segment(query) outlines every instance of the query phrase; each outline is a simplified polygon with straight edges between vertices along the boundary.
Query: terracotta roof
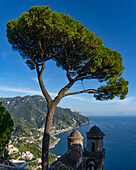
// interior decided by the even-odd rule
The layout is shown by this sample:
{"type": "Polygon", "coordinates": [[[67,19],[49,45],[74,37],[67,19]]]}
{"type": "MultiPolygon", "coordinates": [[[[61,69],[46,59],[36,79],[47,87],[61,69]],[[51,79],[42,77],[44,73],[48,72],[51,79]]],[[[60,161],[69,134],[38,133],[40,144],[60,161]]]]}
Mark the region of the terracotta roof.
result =
{"type": "Polygon", "coordinates": [[[98,136],[104,136],[105,135],[100,129],[100,128],[95,125],[95,126],[92,127],[88,133],[87,131],[87,137],[98,136]]]}
{"type": "Polygon", "coordinates": [[[67,152],[57,160],[60,161],[67,167],[70,168],[70,167],[74,167],[77,163],[81,157],[81,154],[74,150],[71,150],[67,152]]]}
{"type": "Polygon", "coordinates": [[[74,130],[70,135],[70,136],[67,137],[69,138],[82,139],[83,137],[79,131],[78,130],[74,130]]]}
{"type": "Polygon", "coordinates": [[[14,149],[12,148],[8,148],[8,150],[14,149]]]}

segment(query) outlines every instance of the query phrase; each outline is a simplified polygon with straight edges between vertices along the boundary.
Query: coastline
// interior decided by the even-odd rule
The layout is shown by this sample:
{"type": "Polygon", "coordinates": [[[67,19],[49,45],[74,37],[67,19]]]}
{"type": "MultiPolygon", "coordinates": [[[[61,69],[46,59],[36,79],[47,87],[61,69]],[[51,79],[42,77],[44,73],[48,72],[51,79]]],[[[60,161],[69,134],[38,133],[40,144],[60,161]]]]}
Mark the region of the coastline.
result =
{"type": "Polygon", "coordinates": [[[49,149],[51,149],[55,147],[57,145],[60,140],[60,138],[55,138],[57,137],[51,136],[54,137],[56,140],[53,144],[49,146],[49,149]]]}
{"type": "Polygon", "coordinates": [[[82,124],[75,127],[70,127],[65,129],[59,130],[60,131],[52,134],[54,136],[61,134],[61,133],[69,131],[80,127],[81,126],[83,126],[90,123],[91,121],[92,120],[87,121],[89,122],[83,123],[82,124]]]}
{"type": "Polygon", "coordinates": [[[51,134],[53,135],[51,136],[55,139],[57,140],[50,146],[49,145],[49,149],[51,149],[55,147],[58,143],[60,140],[60,138],[55,137],[55,136],[68,131],[72,130],[76,128],[80,128],[78,127],[83,126],[90,123],[91,121],[90,119],[88,122],[84,123],[79,126],[75,127],[70,127],[65,129],[59,130],[59,132],[51,134]]]}

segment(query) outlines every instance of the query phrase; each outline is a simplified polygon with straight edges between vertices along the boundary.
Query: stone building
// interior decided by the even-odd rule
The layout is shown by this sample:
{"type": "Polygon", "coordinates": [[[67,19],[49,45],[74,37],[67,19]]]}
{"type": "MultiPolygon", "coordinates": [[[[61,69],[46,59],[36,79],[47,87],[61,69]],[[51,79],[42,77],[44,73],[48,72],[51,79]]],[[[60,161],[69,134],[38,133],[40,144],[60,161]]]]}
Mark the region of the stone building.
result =
{"type": "Polygon", "coordinates": [[[87,146],[84,150],[83,154],[84,164],[84,169],[89,170],[103,170],[104,168],[105,153],[105,149],[103,149],[103,136],[105,136],[103,132],[96,126],[96,125],[92,127],[88,133],[87,131],[87,146]]]}
{"type": "Polygon", "coordinates": [[[75,150],[81,154],[82,156],[83,152],[83,137],[79,131],[78,130],[74,130],[70,135],[69,137],[68,135],[68,151],[72,150],[71,149],[75,150]]]}
{"type": "Polygon", "coordinates": [[[96,125],[92,127],[89,132],[85,133],[87,134],[87,146],[83,151],[83,137],[79,131],[75,130],[70,134],[67,139],[68,141],[68,151],[63,155],[55,162],[50,166],[50,170],[103,170],[104,168],[105,153],[105,149],[103,149],[103,138],[104,134],[96,125]]]}

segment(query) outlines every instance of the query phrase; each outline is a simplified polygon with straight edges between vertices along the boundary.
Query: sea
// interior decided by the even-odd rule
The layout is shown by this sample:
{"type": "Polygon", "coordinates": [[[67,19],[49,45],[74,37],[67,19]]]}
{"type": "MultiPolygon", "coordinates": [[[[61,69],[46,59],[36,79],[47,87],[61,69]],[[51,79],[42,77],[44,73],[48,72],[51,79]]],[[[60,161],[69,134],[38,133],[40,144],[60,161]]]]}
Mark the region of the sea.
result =
{"type": "MultiPolygon", "coordinates": [[[[106,155],[104,167],[104,170],[136,170],[136,116],[91,116],[93,117],[89,117],[91,121],[90,123],[79,127],[78,129],[84,138],[84,148],[86,147],[87,139],[86,132],[88,132],[92,126],[97,125],[102,131],[105,134],[104,139],[104,147],[106,150],[106,155]]],[[[55,154],[60,156],[67,152],[67,138],[70,134],[73,131],[68,131],[55,136],[60,139],[59,143],[52,149],[50,151],[55,154]]]]}

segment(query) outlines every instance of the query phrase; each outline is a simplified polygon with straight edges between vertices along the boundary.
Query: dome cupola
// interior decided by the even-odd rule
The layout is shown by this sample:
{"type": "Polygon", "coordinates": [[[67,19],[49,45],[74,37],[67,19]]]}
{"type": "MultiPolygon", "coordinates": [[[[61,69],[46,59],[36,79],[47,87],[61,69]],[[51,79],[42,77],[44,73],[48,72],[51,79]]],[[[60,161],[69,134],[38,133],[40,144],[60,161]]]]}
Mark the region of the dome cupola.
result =
{"type": "Polygon", "coordinates": [[[86,133],[87,135],[87,150],[91,152],[101,152],[103,149],[103,136],[105,136],[105,135],[100,129],[100,128],[95,125],[90,129],[90,131],[86,133]]]}
{"type": "Polygon", "coordinates": [[[90,131],[85,134],[87,134],[87,138],[98,137],[102,137],[106,135],[100,130],[100,128],[95,125],[90,129],[90,131]]]}
{"type": "Polygon", "coordinates": [[[79,131],[78,130],[74,130],[68,137],[68,151],[72,149],[77,151],[82,154],[83,150],[83,137],[79,131]]]}
{"type": "Polygon", "coordinates": [[[68,137],[68,138],[73,139],[83,139],[83,137],[79,131],[78,130],[74,130],[68,137]]]}

